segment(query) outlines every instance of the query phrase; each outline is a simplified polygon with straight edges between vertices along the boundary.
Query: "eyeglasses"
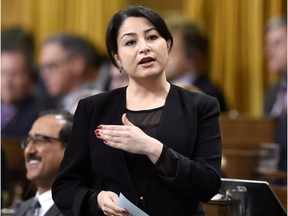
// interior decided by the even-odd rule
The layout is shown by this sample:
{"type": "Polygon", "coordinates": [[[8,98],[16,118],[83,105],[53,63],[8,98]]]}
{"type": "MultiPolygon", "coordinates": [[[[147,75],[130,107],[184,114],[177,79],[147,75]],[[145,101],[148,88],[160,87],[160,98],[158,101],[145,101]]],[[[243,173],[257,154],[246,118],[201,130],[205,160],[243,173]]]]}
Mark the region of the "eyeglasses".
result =
{"type": "Polygon", "coordinates": [[[30,142],[34,143],[32,144],[38,147],[41,147],[47,143],[51,143],[57,141],[62,142],[63,144],[63,142],[60,138],[56,138],[48,136],[38,134],[36,135],[34,136],[36,137],[29,136],[21,141],[21,148],[24,149],[26,148],[29,143],[30,142]]]}

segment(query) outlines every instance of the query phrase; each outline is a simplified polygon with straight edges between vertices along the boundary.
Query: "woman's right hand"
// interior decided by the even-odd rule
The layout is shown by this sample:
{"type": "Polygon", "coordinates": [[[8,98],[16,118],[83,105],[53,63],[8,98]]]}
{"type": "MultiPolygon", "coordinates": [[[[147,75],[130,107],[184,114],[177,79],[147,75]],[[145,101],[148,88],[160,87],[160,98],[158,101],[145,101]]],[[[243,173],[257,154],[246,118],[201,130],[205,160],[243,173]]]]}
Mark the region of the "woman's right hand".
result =
{"type": "Polygon", "coordinates": [[[123,125],[106,125],[102,124],[98,126],[98,127],[94,132],[97,138],[102,139],[105,144],[113,148],[117,148],[130,153],[147,155],[153,164],[155,164],[159,158],[163,149],[163,144],[156,139],[148,135],[138,127],[132,124],[127,117],[126,113],[123,113],[122,119],[123,125]]]}
{"type": "Polygon", "coordinates": [[[123,208],[118,205],[118,196],[116,193],[109,191],[102,191],[98,194],[97,199],[98,205],[105,215],[112,216],[129,216],[129,213],[123,208]]]}

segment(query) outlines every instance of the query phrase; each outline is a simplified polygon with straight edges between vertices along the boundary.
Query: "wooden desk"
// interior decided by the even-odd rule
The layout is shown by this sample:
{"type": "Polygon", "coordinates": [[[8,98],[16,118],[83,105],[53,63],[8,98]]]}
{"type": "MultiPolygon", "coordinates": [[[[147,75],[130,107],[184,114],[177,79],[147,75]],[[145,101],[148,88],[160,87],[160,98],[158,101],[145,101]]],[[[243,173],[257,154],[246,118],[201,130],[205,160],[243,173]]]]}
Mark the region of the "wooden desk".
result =
{"type": "Polygon", "coordinates": [[[253,179],[257,178],[256,172],[258,167],[258,162],[259,160],[258,155],[256,151],[248,150],[239,150],[223,149],[222,154],[222,169],[227,178],[246,179],[253,179]]]}
{"type": "Polygon", "coordinates": [[[219,119],[221,129],[222,137],[222,152],[223,158],[222,165],[222,169],[227,178],[252,179],[257,179],[256,171],[259,163],[258,150],[262,142],[263,143],[272,142],[273,140],[275,128],[275,119],[267,117],[259,118],[255,118],[243,115],[238,117],[234,119],[230,118],[228,115],[222,114],[219,119]]]}
{"type": "Polygon", "coordinates": [[[282,186],[276,185],[271,184],[272,189],[277,196],[279,200],[282,204],[283,206],[286,210],[287,212],[287,188],[286,186],[282,186]]]}
{"type": "Polygon", "coordinates": [[[218,201],[211,200],[211,201],[204,203],[203,204],[206,216],[229,216],[228,213],[228,208],[231,203],[231,201],[227,200],[216,200],[218,201]]]}
{"type": "Polygon", "coordinates": [[[279,171],[269,172],[265,172],[257,170],[257,174],[259,179],[269,182],[271,185],[276,180],[280,180],[287,181],[287,173],[282,171],[277,170],[279,171]]]}
{"type": "Polygon", "coordinates": [[[275,129],[275,119],[267,117],[259,118],[255,118],[247,116],[239,116],[238,118],[234,119],[229,118],[229,116],[222,114],[219,119],[221,129],[222,137],[222,145],[223,149],[229,149],[250,150],[254,150],[258,149],[261,143],[268,142],[272,142],[273,140],[275,129]]]}

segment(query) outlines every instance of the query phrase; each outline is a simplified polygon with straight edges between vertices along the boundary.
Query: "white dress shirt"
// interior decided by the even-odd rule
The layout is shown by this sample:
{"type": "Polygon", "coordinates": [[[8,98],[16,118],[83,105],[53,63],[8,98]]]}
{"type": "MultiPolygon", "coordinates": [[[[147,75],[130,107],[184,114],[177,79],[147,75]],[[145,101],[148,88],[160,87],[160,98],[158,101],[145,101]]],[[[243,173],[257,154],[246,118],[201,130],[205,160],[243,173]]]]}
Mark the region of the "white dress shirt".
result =
{"type": "Polygon", "coordinates": [[[37,192],[35,197],[37,198],[41,206],[39,211],[38,216],[44,216],[45,214],[51,207],[54,203],[53,199],[52,198],[52,193],[50,189],[49,191],[45,192],[41,194],[40,194],[37,192]]]}

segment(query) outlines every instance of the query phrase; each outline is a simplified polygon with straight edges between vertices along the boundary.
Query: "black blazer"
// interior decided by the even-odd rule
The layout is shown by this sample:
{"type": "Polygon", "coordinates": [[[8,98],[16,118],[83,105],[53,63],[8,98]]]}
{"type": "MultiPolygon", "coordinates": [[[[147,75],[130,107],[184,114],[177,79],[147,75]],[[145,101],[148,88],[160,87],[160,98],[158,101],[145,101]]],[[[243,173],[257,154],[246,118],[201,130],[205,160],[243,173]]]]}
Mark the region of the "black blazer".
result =
{"type": "MultiPolygon", "coordinates": [[[[16,208],[16,210],[14,216],[25,216],[26,213],[29,207],[33,201],[34,197],[32,198],[31,198],[27,200],[20,203],[16,208]]],[[[55,204],[51,206],[49,210],[45,213],[45,216],[62,216],[61,212],[59,210],[55,204]]]]}
{"type": "MultiPolygon", "coordinates": [[[[221,135],[218,120],[220,109],[216,99],[207,95],[191,92],[176,86],[171,85],[160,121],[156,138],[173,151],[173,160],[177,167],[175,176],[164,176],[159,173],[155,165],[156,178],[152,178],[144,199],[149,209],[147,213],[151,216],[160,216],[204,215],[201,202],[210,200],[218,191],[221,184],[219,176],[221,165],[221,135]]],[[[118,193],[122,192],[129,200],[136,204],[139,199],[128,171],[123,151],[115,149],[103,144],[102,140],[96,138],[94,131],[99,124],[122,124],[121,117],[125,111],[126,101],[126,88],[121,88],[84,99],[79,102],[74,118],[74,122],[71,139],[66,149],[57,178],[52,187],[52,196],[57,206],[64,215],[105,215],[101,212],[87,213],[88,208],[92,208],[88,204],[89,198],[97,196],[100,191],[105,190],[118,193]]],[[[91,202],[96,204],[96,199],[91,202]]]]}

